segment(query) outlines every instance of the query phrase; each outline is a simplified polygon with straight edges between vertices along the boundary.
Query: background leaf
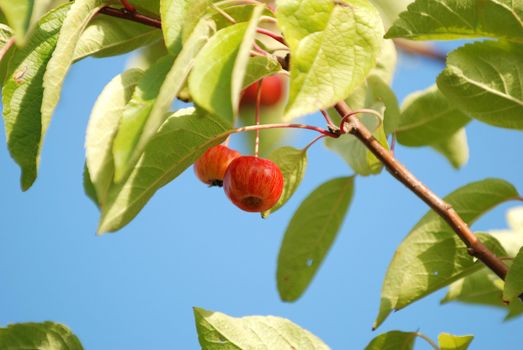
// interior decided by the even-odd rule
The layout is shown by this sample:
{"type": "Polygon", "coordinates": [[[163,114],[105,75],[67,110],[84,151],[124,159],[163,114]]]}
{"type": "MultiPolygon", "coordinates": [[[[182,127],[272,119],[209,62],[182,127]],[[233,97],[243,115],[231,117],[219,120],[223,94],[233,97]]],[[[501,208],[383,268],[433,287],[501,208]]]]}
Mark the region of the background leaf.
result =
{"type": "Polygon", "coordinates": [[[290,199],[299,186],[305,174],[307,163],[307,155],[306,151],[287,146],[275,150],[267,157],[276,164],[282,172],[284,179],[284,184],[283,191],[279,200],[272,208],[262,213],[262,217],[265,218],[279,209],[290,199]]]}
{"type": "MultiPolygon", "coordinates": [[[[3,86],[7,70],[8,62],[12,56],[16,48],[12,47],[4,54],[4,56],[0,62],[0,82],[3,86]]],[[[9,41],[13,35],[13,31],[6,25],[0,23],[0,50],[2,50],[9,41]]]]}
{"type": "Polygon", "coordinates": [[[519,295],[523,293],[523,249],[522,247],[514,259],[505,280],[505,286],[503,296],[504,300],[510,301],[514,299],[514,303],[520,303],[521,301],[515,299],[519,295]]]}
{"type": "Polygon", "coordinates": [[[460,336],[456,336],[451,334],[445,333],[441,333],[438,337],[439,347],[440,345],[441,350],[467,350],[474,337],[470,335],[460,336]]]}
{"type": "Polygon", "coordinates": [[[42,18],[28,40],[27,44],[14,52],[9,62],[2,93],[3,114],[8,146],[11,156],[19,165],[21,169],[21,186],[24,191],[28,189],[36,179],[42,138],[42,118],[40,110],[43,92],[42,86],[45,69],[55,47],[60,29],[70,5],[64,5],[51,12],[42,18]]]}
{"type": "MultiPolygon", "coordinates": [[[[480,266],[468,253],[466,247],[443,219],[434,212],[430,210],[415,226],[397,249],[387,271],[383,284],[379,314],[373,328],[376,328],[384,321],[393,310],[398,310],[427,295],[476,270],[480,266]]],[[[487,179],[464,186],[445,197],[445,201],[451,205],[462,218],[469,225],[490,209],[508,200],[518,197],[517,190],[510,184],[500,179],[487,179]]],[[[499,252],[503,251],[496,239],[490,236],[481,236],[482,241],[499,252]]]]}
{"type": "Polygon", "coordinates": [[[430,145],[438,143],[448,139],[465,126],[471,119],[458,109],[451,104],[435,85],[426,90],[414,93],[407,97],[402,107],[401,119],[396,133],[398,142],[404,145],[414,147],[430,145]]]}
{"type": "Polygon", "coordinates": [[[209,148],[223,142],[230,132],[232,127],[231,122],[207,115],[198,114],[192,107],[180,110],[168,117],[160,129],[147,145],[140,159],[125,182],[113,185],[110,190],[107,202],[103,208],[98,233],[103,233],[117,230],[125,225],[135,217],[157,190],[173,180],[185,170],[209,148]]]}
{"type": "Polygon", "coordinates": [[[0,0],[0,7],[6,19],[8,24],[13,30],[18,44],[22,46],[25,42],[25,38],[26,34],[29,29],[31,22],[31,18],[34,4],[34,0],[0,0]]]}
{"type": "Polygon", "coordinates": [[[86,134],[86,164],[99,204],[102,205],[105,201],[109,188],[113,182],[114,172],[114,161],[112,151],[113,141],[119,126],[120,122],[125,106],[129,101],[135,88],[143,74],[143,71],[136,69],[131,69],[114,78],[104,89],[98,98],[92,110],[86,134]]]}
{"type": "Polygon", "coordinates": [[[484,0],[480,1],[474,0],[415,0],[393,25],[386,34],[386,38],[405,38],[419,40],[443,40],[463,38],[472,38],[485,37],[502,38],[519,42],[523,42],[523,28],[521,21],[523,14],[523,5],[520,1],[504,0],[484,0]]]}
{"type": "Polygon", "coordinates": [[[463,127],[454,134],[448,138],[437,143],[431,145],[435,150],[443,155],[451,164],[456,170],[461,167],[467,163],[469,158],[469,150],[466,131],[463,127]]]}
{"type": "Polygon", "coordinates": [[[499,42],[486,41],[466,45],[450,53],[447,62],[447,67],[437,79],[438,87],[452,103],[474,118],[494,126],[523,130],[523,84],[523,46],[499,42]]]}
{"type": "Polygon", "coordinates": [[[315,350],[327,350],[330,348],[322,342],[319,338],[288,320],[282,318],[271,316],[253,316],[238,318],[234,318],[218,312],[207,311],[199,308],[194,308],[194,313],[199,342],[202,350],[241,349],[284,349],[315,350]]]}
{"type": "Polygon", "coordinates": [[[331,180],[316,188],[302,203],[293,216],[286,230],[280,249],[278,257],[277,278],[278,289],[281,299],[285,301],[295,301],[300,297],[309,285],[332,245],[340,229],[345,217],[354,192],[354,177],[343,177],[331,180]]]}
{"type": "Polygon", "coordinates": [[[42,323],[22,323],[9,325],[5,328],[0,328],[0,343],[3,349],[9,350],[28,349],[55,350],[82,350],[83,348],[79,340],[66,326],[51,322],[44,322],[42,323]]]}
{"type": "Polygon", "coordinates": [[[389,332],[381,334],[373,339],[367,346],[364,350],[413,350],[417,335],[417,333],[415,332],[389,331],[389,332]]]}
{"type": "Polygon", "coordinates": [[[291,78],[289,99],[286,111],[285,118],[290,119],[314,112],[322,108],[327,108],[344,99],[360,84],[375,65],[377,56],[382,46],[383,27],[378,11],[366,0],[344,0],[340,1],[322,0],[303,0],[287,1],[279,0],[277,4],[277,14],[278,22],[289,45],[292,59],[290,73],[291,78]]]}

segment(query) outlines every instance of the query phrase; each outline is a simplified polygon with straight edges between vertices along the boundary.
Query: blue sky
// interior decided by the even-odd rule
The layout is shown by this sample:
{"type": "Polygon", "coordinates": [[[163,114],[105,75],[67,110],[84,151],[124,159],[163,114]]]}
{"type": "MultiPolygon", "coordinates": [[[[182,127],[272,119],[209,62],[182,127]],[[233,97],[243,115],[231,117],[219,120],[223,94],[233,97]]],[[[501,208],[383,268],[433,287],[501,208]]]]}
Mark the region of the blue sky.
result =
{"type": "MultiPolygon", "coordinates": [[[[84,135],[90,111],[97,96],[108,81],[122,70],[127,56],[101,60],[87,59],[74,66],[67,79],[61,101],[45,141],[39,178],[31,190],[23,194],[18,187],[19,171],[8,155],[3,131],[0,135],[0,265],[2,269],[0,288],[0,324],[19,322],[51,320],[67,324],[80,338],[87,350],[199,349],[191,307],[196,306],[237,316],[270,314],[288,318],[315,333],[334,349],[362,349],[376,335],[370,329],[378,310],[382,279],[396,246],[427,210],[426,206],[385,172],[381,176],[357,179],[355,197],[338,239],[312,284],[303,297],[293,304],[281,303],[277,293],[275,279],[277,253],[285,227],[297,206],[316,186],[333,177],[349,175],[351,171],[342,160],[319,144],[310,150],[308,171],[298,192],[286,207],[266,220],[261,220],[258,215],[241,212],[228,201],[220,189],[210,189],[198,182],[190,169],[158,193],[132,223],[118,233],[101,237],[94,236],[99,213],[83,192],[84,135]]],[[[437,193],[443,195],[466,183],[488,177],[504,178],[523,190],[521,153],[523,138],[519,132],[493,128],[473,121],[468,128],[471,157],[469,164],[460,171],[453,170],[442,157],[428,149],[397,148],[397,157],[437,193]]],[[[503,312],[495,309],[456,304],[438,305],[444,292],[438,292],[391,316],[377,332],[397,329],[406,331],[419,329],[433,338],[440,332],[477,335],[472,349],[516,350],[523,339],[521,319],[502,324],[503,312]]],[[[402,55],[394,86],[400,100],[410,92],[430,86],[442,65],[402,55]]],[[[505,210],[517,203],[509,203],[493,211],[475,225],[476,229],[505,228],[505,210]]],[[[296,131],[292,145],[303,146],[314,136],[304,131],[296,131]]],[[[322,125],[321,116],[315,115],[304,120],[322,125]]],[[[417,349],[428,349],[420,340],[417,349]]]]}

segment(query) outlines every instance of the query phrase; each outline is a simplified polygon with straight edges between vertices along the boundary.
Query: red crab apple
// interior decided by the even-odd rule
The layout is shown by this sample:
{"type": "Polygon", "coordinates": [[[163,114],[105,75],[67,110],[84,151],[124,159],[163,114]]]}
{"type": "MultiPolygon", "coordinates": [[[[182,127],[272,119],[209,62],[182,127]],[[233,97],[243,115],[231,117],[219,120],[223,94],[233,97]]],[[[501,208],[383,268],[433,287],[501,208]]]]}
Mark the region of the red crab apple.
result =
{"type": "MultiPolygon", "coordinates": [[[[264,106],[270,106],[274,105],[279,102],[282,97],[283,93],[283,81],[280,75],[273,75],[263,79],[261,89],[261,93],[260,104],[264,106]]],[[[241,100],[240,104],[245,105],[255,105],[257,96],[258,82],[256,82],[247,87],[244,91],[241,100]]]]}
{"type": "Polygon", "coordinates": [[[240,153],[223,145],[218,145],[208,149],[194,164],[194,170],[197,177],[203,182],[212,186],[222,186],[224,175],[230,163],[235,159],[241,156],[240,153]]]}
{"type": "Polygon", "coordinates": [[[225,193],[232,202],[242,210],[250,212],[261,212],[272,208],[280,198],[283,188],[284,181],[282,173],[276,164],[269,160],[253,156],[241,156],[232,161],[225,174],[223,183],[225,193]]]}

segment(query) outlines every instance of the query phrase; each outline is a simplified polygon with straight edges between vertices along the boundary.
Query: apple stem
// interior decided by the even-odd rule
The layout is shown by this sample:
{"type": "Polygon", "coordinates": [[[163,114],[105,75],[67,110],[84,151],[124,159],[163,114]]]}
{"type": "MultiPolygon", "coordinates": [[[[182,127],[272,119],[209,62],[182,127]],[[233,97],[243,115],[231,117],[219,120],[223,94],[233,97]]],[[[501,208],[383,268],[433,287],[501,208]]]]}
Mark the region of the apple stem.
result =
{"type": "Polygon", "coordinates": [[[333,122],[328,113],[328,112],[323,109],[320,109],[320,111],[324,117],[329,127],[335,126],[334,122],[333,122]]]}
{"type": "Polygon", "coordinates": [[[287,44],[283,37],[269,30],[262,28],[257,28],[257,32],[261,34],[265,35],[281,43],[286,46],[287,46],[287,44]]]}
{"type": "Polygon", "coordinates": [[[315,131],[324,135],[328,137],[337,138],[341,136],[340,132],[326,130],[315,126],[304,124],[277,123],[272,124],[268,124],[252,125],[233,129],[221,135],[224,136],[222,137],[232,134],[251,131],[271,129],[279,129],[288,128],[305,129],[315,131]]]}
{"type": "Polygon", "coordinates": [[[136,8],[129,3],[128,0],[121,0],[122,5],[123,5],[126,10],[132,13],[134,13],[136,12],[136,8]]]}
{"type": "MultiPolygon", "coordinates": [[[[258,126],[260,125],[260,121],[261,97],[263,78],[257,82],[257,84],[256,105],[255,106],[255,125],[258,126]]],[[[261,129],[257,129],[256,132],[255,143],[255,147],[254,152],[256,157],[260,156],[259,155],[260,130],[261,129]]]]}
{"type": "Polygon", "coordinates": [[[304,153],[308,151],[308,149],[318,141],[328,136],[324,134],[321,134],[315,138],[308,144],[303,149],[303,151],[304,153]]]}

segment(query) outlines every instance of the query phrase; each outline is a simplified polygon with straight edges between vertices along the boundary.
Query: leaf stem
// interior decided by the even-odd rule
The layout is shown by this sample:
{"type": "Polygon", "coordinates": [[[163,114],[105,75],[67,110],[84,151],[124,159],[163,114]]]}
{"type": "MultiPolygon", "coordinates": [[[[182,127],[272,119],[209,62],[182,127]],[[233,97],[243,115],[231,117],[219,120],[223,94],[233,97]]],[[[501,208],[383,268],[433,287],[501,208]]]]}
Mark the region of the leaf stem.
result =
{"type": "Polygon", "coordinates": [[[308,144],[303,148],[303,152],[307,152],[310,147],[318,141],[326,137],[327,137],[327,135],[321,134],[315,138],[308,144]]]}
{"type": "Polygon", "coordinates": [[[15,38],[13,37],[11,37],[5,44],[0,51],[0,63],[4,57],[12,46],[13,46],[15,42],[15,38]]]}
{"type": "Polygon", "coordinates": [[[281,43],[286,46],[287,46],[287,44],[283,37],[269,30],[262,28],[257,28],[256,31],[261,34],[265,35],[281,43]]]}
{"type": "Polygon", "coordinates": [[[431,339],[427,336],[424,334],[420,332],[416,332],[416,335],[424,340],[435,350],[440,350],[439,346],[431,339]]]}
{"type": "Polygon", "coordinates": [[[132,13],[134,13],[136,12],[136,8],[129,3],[128,0],[121,0],[122,5],[123,5],[126,10],[132,13]]]}
{"type": "Polygon", "coordinates": [[[99,13],[105,14],[111,16],[120,18],[140,23],[157,28],[161,29],[161,21],[158,19],[143,15],[136,12],[131,12],[125,9],[118,9],[106,6],[100,9],[99,13]]]}
{"type": "Polygon", "coordinates": [[[333,122],[328,113],[328,112],[323,109],[320,109],[321,114],[323,115],[328,125],[332,127],[333,126],[335,126],[334,122],[333,122]]]}

